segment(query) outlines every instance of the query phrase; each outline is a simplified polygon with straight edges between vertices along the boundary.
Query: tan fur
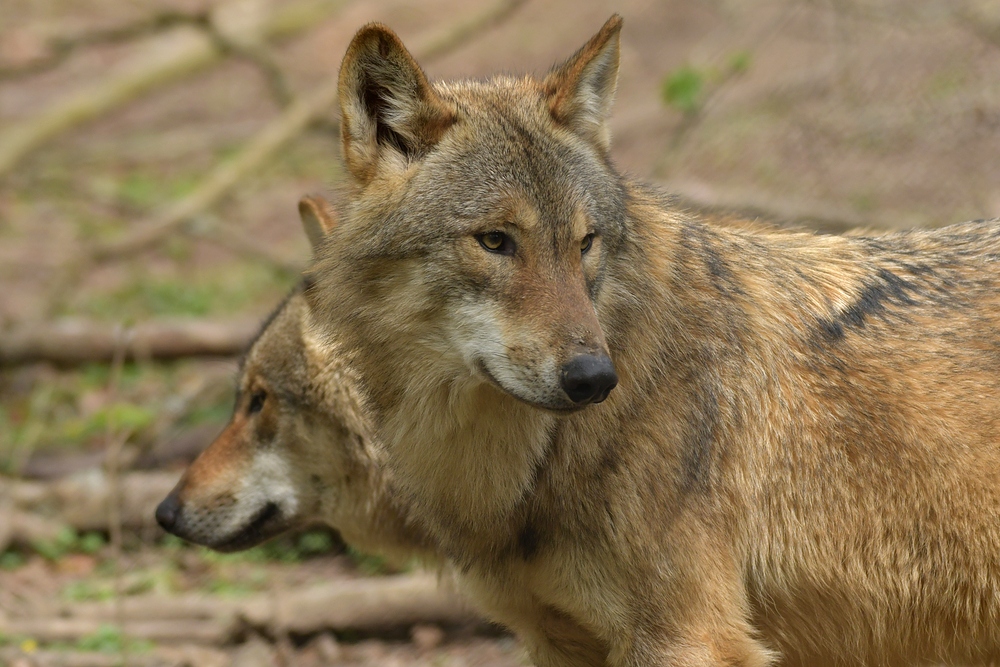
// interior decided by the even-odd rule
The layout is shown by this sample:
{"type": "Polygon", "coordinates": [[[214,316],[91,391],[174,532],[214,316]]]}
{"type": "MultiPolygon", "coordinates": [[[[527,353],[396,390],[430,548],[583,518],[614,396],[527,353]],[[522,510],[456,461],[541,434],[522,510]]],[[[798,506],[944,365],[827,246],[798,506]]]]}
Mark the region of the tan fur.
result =
{"type": "Polygon", "coordinates": [[[832,237],[705,223],[680,211],[671,200],[622,178],[607,159],[605,122],[617,66],[619,21],[613,18],[594,40],[544,81],[500,76],[485,82],[429,83],[394,35],[381,25],[366,26],[350,45],[340,74],[344,151],[352,176],[343,223],[329,236],[313,270],[315,284],[307,293],[318,325],[343,344],[364,385],[376,428],[410,510],[462,573],[464,586],[490,615],[520,633],[538,665],[833,665],[982,664],[1000,657],[1000,221],[881,236],[832,237]],[[609,349],[620,381],[605,402],[572,412],[559,394],[558,366],[578,347],[609,349]],[[515,249],[503,255],[480,246],[483,233],[505,233],[515,249]],[[586,233],[596,234],[590,253],[580,254],[586,233]]]}
{"type": "MultiPolygon", "coordinates": [[[[371,430],[355,387],[356,379],[336,346],[323,341],[313,333],[310,314],[301,291],[298,287],[268,320],[242,361],[233,416],[224,431],[192,464],[170,496],[179,503],[179,514],[170,531],[191,541],[223,550],[245,549],[279,533],[319,521],[338,529],[347,543],[366,552],[381,554],[400,565],[416,558],[430,564],[436,560],[423,533],[410,524],[394,499],[390,481],[380,461],[380,449],[372,444],[371,430]],[[250,525],[268,503],[274,503],[279,511],[260,525],[250,525]],[[255,397],[261,401],[259,410],[250,410],[255,397]]],[[[304,228],[315,248],[335,225],[329,203],[317,195],[302,198],[299,208],[304,228]]]]}

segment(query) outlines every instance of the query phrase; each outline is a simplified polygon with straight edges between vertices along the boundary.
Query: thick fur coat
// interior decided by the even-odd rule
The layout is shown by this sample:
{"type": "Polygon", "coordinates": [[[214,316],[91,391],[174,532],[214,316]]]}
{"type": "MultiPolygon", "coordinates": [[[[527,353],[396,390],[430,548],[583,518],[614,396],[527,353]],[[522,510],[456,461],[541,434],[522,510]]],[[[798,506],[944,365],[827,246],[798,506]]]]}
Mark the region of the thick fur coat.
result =
{"type": "Polygon", "coordinates": [[[322,244],[307,294],[317,325],[341,344],[364,387],[367,406],[408,510],[460,572],[464,587],[490,616],[518,631],[538,665],[694,666],[971,664],[1000,657],[1000,221],[868,237],[841,237],[707,224],[659,193],[621,177],[609,158],[608,118],[617,75],[620,20],[615,16],[580,51],[543,79],[507,77],[431,84],[392,31],[380,25],[365,26],[350,45],[339,76],[343,142],[350,177],[342,223],[322,244]],[[619,383],[602,403],[576,404],[562,390],[561,369],[580,354],[611,356],[619,383]]]}

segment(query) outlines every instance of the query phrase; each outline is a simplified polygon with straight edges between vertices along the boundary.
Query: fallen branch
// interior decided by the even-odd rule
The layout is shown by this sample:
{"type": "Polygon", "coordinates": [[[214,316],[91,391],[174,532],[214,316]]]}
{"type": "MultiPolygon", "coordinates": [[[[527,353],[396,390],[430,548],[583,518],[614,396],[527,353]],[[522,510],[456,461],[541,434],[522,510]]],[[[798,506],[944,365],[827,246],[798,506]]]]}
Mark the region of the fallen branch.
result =
{"type": "Polygon", "coordinates": [[[43,542],[51,542],[57,539],[63,527],[63,523],[31,513],[13,510],[8,507],[0,516],[0,553],[4,552],[10,545],[29,546],[43,542]]]}
{"type": "MultiPolygon", "coordinates": [[[[16,646],[0,647],[0,664],[16,667],[27,665],[34,667],[121,667],[122,662],[118,654],[96,651],[56,650],[36,650],[26,653],[16,646]]],[[[129,656],[128,667],[225,667],[231,664],[229,656],[221,650],[198,646],[158,646],[148,652],[129,656]]]]}
{"type": "MultiPolygon", "coordinates": [[[[128,619],[120,629],[128,638],[160,642],[188,642],[219,645],[229,641],[237,628],[236,624],[204,619],[190,620],[164,620],[152,621],[128,619]]],[[[9,619],[5,622],[0,621],[0,634],[8,636],[25,636],[42,643],[61,642],[71,642],[99,633],[106,627],[113,624],[113,618],[101,620],[80,617],[62,618],[61,617],[9,619]]]]}
{"type": "MultiPolygon", "coordinates": [[[[6,366],[44,361],[60,365],[73,365],[82,363],[112,360],[116,344],[116,326],[76,319],[0,332],[0,366],[6,366]]],[[[258,323],[248,320],[224,323],[193,320],[162,320],[142,323],[132,328],[126,344],[126,356],[137,359],[170,359],[194,356],[231,356],[239,353],[248,345],[258,328],[258,323]]]]}
{"type": "Polygon", "coordinates": [[[57,37],[50,40],[47,46],[48,54],[20,66],[0,66],[0,80],[18,79],[52,69],[60,65],[79,49],[105,44],[114,44],[137,39],[152,34],[183,24],[203,26],[208,24],[209,17],[207,12],[197,12],[189,13],[173,10],[166,10],[126,24],[90,31],[78,35],[57,37]]]}
{"type": "Polygon", "coordinates": [[[433,574],[412,574],[326,583],[299,590],[286,591],[276,599],[270,595],[251,600],[241,606],[239,612],[242,619],[251,626],[270,633],[285,632],[303,634],[326,630],[372,630],[411,626],[417,623],[459,624],[473,621],[477,618],[467,603],[433,574]]]}
{"type": "MultiPolygon", "coordinates": [[[[111,500],[115,495],[106,473],[101,468],[94,468],[52,483],[4,480],[3,485],[14,516],[31,515],[39,522],[71,527],[78,531],[104,531],[108,525],[111,500]]],[[[181,474],[177,472],[130,472],[121,477],[121,521],[123,526],[133,529],[153,525],[155,508],[174,486],[181,474]]]]}
{"type": "MultiPolygon", "coordinates": [[[[245,177],[260,167],[290,140],[297,136],[322,115],[327,113],[337,100],[337,80],[333,78],[311,95],[292,102],[280,116],[266,126],[249,141],[237,157],[218,166],[208,174],[197,189],[161,213],[137,225],[134,230],[121,238],[95,247],[90,251],[90,260],[98,262],[131,255],[154,245],[194,216],[212,206],[245,177]]],[[[478,33],[501,22],[526,0],[501,0],[484,11],[454,26],[416,50],[417,57],[422,60],[431,60],[449,53],[468,41],[478,33]]]]}
{"type": "MultiPolygon", "coordinates": [[[[21,122],[8,125],[0,134],[0,177],[4,176],[26,155],[62,132],[95,118],[165,83],[206,67],[222,59],[226,51],[212,34],[189,25],[180,25],[151,40],[142,53],[128,59],[125,67],[107,79],[70,95],[43,112],[21,122]]],[[[317,20],[342,4],[344,0],[299,0],[293,4],[280,5],[256,27],[261,40],[276,38],[296,32],[315,24],[317,20]]],[[[229,6],[225,5],[216,9],[213,15],[224,15],[229,6]]],[[[249,36],[244,42],[251,43],[259,40],[249,36]]]]}
{"type": "MultiPolygon", "coordinates": [[[[214,598],[206,595],[125,597],[121,601],[124,624],[120,629],[131,638],[220,645],[229,641],[249,627],[270,636],[285,632],[305,634],[331,630],[380,631],[426,623],[453,625],[481,622],[465,601],[434,574],[421,573],[329,582],[285,591],[277,600],[272,594],[259,594],[243,599],[214,598]]],[[[30,637],[40,642],[71,641],[94,634],[116,619],[115,602],[70,603],[47,613],[56,615],[0,618],[0,635],[30,637]]]]}

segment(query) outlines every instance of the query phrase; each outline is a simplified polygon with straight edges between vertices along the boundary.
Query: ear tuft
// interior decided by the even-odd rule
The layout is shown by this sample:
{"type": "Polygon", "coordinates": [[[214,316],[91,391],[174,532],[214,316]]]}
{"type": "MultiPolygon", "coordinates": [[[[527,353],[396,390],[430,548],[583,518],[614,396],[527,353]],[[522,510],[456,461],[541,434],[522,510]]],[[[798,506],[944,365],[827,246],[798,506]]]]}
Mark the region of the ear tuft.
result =
{"type": "Polygon", "coordinates": [[[383,157],[409,161],[418,159],[435,145],[455,119],[454,111],[434,92],[422,70],[393,31],[380,24],[374,23],[362,28],[351,42],[341,67],[338,86],[341,111],[341,125],[344,153],[349,171],[362,183],[369,181],[382,166],[383,157]]]}
{"type": "Polygon", "coordinates": [[[607,125],[616,90],[620,56],[620,33],[623,21],[620,15],[614,14],[586,44],[565,62],[553,69],[543,82],[543,89],[548,98],[549,109],[555,121],[570,128],[605,152],[610,151],[610,132],[607,125]]]}
{"type": "Polygon", "coordinates": [[[299,212],[303,227],[315,254],[324,238],[332,231],[336,224],[336,219],[331,204],[323,197],[316,195],[308,195],[301,198],[298,205],[299,212]]]}

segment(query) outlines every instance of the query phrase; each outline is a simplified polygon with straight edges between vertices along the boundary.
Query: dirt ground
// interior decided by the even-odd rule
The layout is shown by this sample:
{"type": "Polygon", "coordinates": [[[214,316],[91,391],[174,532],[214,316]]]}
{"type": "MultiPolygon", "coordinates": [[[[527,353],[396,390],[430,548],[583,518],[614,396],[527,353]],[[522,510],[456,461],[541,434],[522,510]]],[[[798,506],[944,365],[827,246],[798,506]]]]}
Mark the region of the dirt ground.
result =
{"type": "MultiPolygon", "coordinates": [[[[834,233],[855,226],[886,228],[929,226],[1000,216],[1000,3],[992,0],[627,0],[616,3],[526,0],[498,22],[423,65],[432,78],[483,77],[495,72],[542,72],[582,44],[614,10],[624,15],[621,72],[612,130],[614,159],[624,171],[676,193],[694,207],[717,207],[834,233]]],[[[490,4],[455,0],[329,0],[317,17],[297,31],[242,51],[238,48],[120,99],[88,121],[68,124],[0,173],[0,336],[73,318],[125,326],[171,319],[225,321],[262,318],[296,280],[309,252],[294,208],[301,194],[327,191],[341,178],[334,110],[330,109],[232,187],[145,248],[67,269],[91,248],[120,239],[202,188],[219,166],[238,163],[248,143],[295,100],[330,84],[352,33],[369,20],[385,21],[417,52],[490,4]]],[[[127,361],[119,377],[103,361],[62,368],[46,362],[0,366],[0,473],[47,479],[101,463],[110,434],[126,436],[126,460],[179,471],[229,416],[235,358],[127,361]]],[[[235,7],[236,24],[290,3],[259,0],[0,0],[0,149],[51,110],[163,52],[180,49],[185,34],[203,35],[214,7],[235,7]]],[[[522,651],[510,637],[460,631],[418,632],[390,638],[322,635],[299,638],[288,648],[263,637],[208,649],[193,663],[236,664],[523,665],[522,651]]],[[[321,553],[231,563],[164,541],[155,531],[125,539],[120,565],[139,581],[137,596],[151,589],[225,594],[276,585],[283,577],[306,576],[327,580],[355,572],[363,560],[339,553],[336,545],[321,553]],[[233,574],[232,567],[256,568],[255,574],[233,574]]],[[[107,596],[108,537],[97,534],[87,548],[79,535],[57,551],[15,545],[0,555],[0,618],[34,598],[72,600],[107,596]]],[[[0,637],[0,664],[65,664],[48,654],[87,646],[51,647],[27,637],[0,637]]]]}

